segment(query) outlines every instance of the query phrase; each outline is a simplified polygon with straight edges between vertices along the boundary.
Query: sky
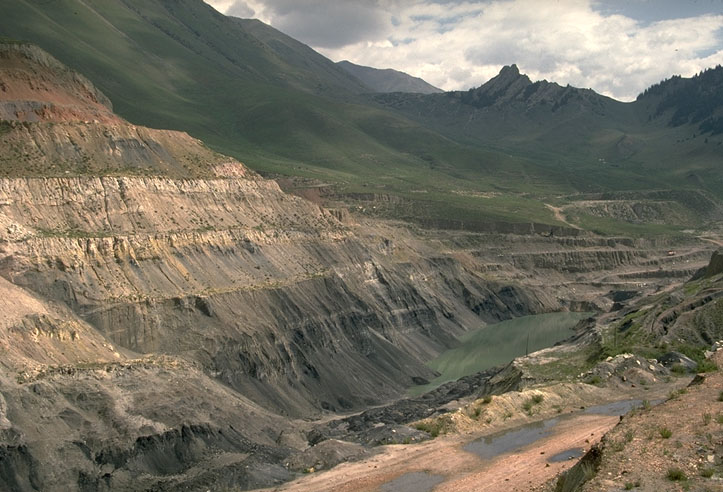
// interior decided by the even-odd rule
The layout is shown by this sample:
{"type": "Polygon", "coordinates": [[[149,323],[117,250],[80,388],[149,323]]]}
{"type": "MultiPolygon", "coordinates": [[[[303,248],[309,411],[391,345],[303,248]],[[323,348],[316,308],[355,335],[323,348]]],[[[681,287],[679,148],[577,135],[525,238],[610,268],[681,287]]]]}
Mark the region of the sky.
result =
{"type": "Polygon", "coordinates": [[[588,88],[623,101],[631,101],[647,87],[673,75],[691,76],[703,70],[723,63],[723,0],[205,0],[221,13],[244,18],[256,18],[303,42],[334,61],[348,60],[357,64],[379,68],[393,68],[421,78],[443,90],[464,90],[479,86],[497,74],[504,65],[515,64],[534,81],[544,79],[566,85],[588,88]]]}

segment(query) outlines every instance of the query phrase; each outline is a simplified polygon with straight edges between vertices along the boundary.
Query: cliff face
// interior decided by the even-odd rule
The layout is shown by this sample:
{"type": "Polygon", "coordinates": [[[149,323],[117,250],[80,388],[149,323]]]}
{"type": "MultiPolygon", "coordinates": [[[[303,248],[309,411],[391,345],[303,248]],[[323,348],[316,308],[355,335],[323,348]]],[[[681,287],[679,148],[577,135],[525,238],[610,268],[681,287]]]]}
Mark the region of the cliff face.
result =
{"type": "Polygon", "coordinates": [[[68,307],[116,344],[139,353],[181,354],[201,363],[211,374],[271,408],[298,415],[320,408],[349,409],[397,395],[414,377],[432,375],[422,364],[480,318],[493,320],[545,309],[541,301],[517,288],[485,284],[451,258],[426,259],[405,247],[404,255],[413,261],[399,261],[393,244],[382,240],[372,248],[316,205],[282,193],[274,182],[242,179],[186,180],[105,177],[101,178],[7,179],[0,182],[0,199],[5,240],[0,253],[0,273],[16,284],[68,307]]]}
{"type": "Polygon", "coordinates": [[[4,177],[0,181],[0,304],[8,314],[0,324],[0,364],[7,370],[0,377],[0,452],[6,465],[0,468],[0,484],[13,490],[133,488],[141,475],[144,487],[199,486],[228,483],[252,488],[288,478],[288,471],[278,464],[290,453],[294,433],[287,417],[363,408],[401,395],[415,377],[432,377],[424,363],[453,342],[455,336],[480,323],[552,309],[557,302],[534,291],[478,277],[473,266],[408,238],[390,239],[373,229],[346,226],[315,204],[283,193],[275,182],[263,180],[236,161],[214,153],[186,134],[135,127],[113,115],[103,95],[35,48],[11,48],[0,57],[0,77],[11,89],[1,93],[4,177]],[[32,90],[21,91],[21,80],[31,81],[32,90]]]}

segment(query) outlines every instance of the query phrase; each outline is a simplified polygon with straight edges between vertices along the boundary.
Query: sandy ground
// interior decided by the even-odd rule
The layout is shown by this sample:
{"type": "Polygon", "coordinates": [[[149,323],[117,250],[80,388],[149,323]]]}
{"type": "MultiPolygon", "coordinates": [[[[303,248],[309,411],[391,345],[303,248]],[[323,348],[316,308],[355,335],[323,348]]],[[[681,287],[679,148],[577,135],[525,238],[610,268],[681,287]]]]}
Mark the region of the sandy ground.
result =
{"type": "Polygon", "coordinates": [[[462,449],[465,444],[479,438],[483,434],[469,434],[443,437],[417,445],[402,445],[386,446],[383,453],[361,462],[342,464],[331,470],[305,476],[280,488],[267,490],[303,492],[355,492],[380,490],[383,485],[408,473],[421,472],[444,477],[444,481],[434,488],[419,488],[415,490],[458,491],[530,491],[574,464],[576,460],[553,463],[548,462],[550,457],[574,448],[582,448],[586,451],[606,432],[618,423],[619,417],[580,414],[564,417],[547,436],[519,450],[486,460],[462,449]]]}

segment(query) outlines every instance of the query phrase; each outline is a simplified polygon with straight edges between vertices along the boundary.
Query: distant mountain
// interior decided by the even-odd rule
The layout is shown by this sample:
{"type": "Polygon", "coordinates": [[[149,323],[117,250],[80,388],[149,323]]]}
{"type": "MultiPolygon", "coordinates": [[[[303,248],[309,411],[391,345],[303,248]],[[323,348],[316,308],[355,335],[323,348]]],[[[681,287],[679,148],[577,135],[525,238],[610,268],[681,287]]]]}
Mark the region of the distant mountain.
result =
{"type": "Polygon", "coordinates": [[[487,146],[513,154],[532,156],[538,164],[552,171],[565,172],[575,188],[582,189],[592,183],[613,189],[619,186],[666,188],[672,184],[702,186],[719,195],[723,196],[723,170],[719,165],[723,156],[723,140],[717,136],[721,113],[720,97],[723,92],[722,69],[709,70],[691,79],[674,78],[650,89],[633,103],[623,103],[592,91],[545,81],[533,82],[513,64],[502,68],[499,74],[481,86],[469,90],[426,95],[414,94],[376,94],[374,100],[385,107],[466,144],[487,146]],[[711,138],[702,137],[700,132],[707,132],[711,138]]]}
{"type": "Polygon", "coordinates": [[[554,112],[567,106],[572,105],[580,109],[584,107],[592,109],[596,107],[601,108],[613,100],[600,95],[589,89],[579,89],[569,86],[563,87],[555,83],[544,80],[532,83],[527,75],[520,74],[518,67],[514,64],[502,68],[499,74],[480,87],[460,93],[460,100],[465,104],[479,108],[494,107],[506,110],[526,111],[538,106],[554,112]]]}
{"type": "Polygon", "coordinates": [[[417,93],[428,94],[445,92],[440,89],[433,86],[420,78],[411,76],[405,73],[392,69],[378,69],[354,64],[345,60],[336,64],[360,80],[375,92],[384,93],[394,92],[417,93]]]}

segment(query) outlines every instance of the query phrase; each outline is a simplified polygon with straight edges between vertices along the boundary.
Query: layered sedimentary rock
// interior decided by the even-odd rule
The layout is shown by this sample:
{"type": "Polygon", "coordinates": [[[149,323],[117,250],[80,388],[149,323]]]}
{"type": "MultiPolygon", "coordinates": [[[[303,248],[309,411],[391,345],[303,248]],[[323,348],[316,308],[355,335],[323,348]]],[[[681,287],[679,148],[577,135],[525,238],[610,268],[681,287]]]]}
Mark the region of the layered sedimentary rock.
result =
{"type": "Polygon", "coordinates": [[[547,295],[506,282],[484,281],[476,267],[408,237],[390,238],[372,228],[345,225],[317,204],[283,193],[275,182],[264,180],[233,159],[214,153],[186,134],[135,127],[112,114],[107,100],[89,83],[32,46],[3,46],[0,67],[3,157],[0,185],[0,290],[7,315],[1,324],[0,485],[17,490],[47,490],[202,487],[209,483],[254,487],[289,478],[282,464],[294,446],[304,445],[287,417],[310,417],[323,412],[359,409],[400,396],[414,379],[433,376],[424,363],[452,343],[457,335],[484,322],[553,309],[558,304],[547,295]]]}

